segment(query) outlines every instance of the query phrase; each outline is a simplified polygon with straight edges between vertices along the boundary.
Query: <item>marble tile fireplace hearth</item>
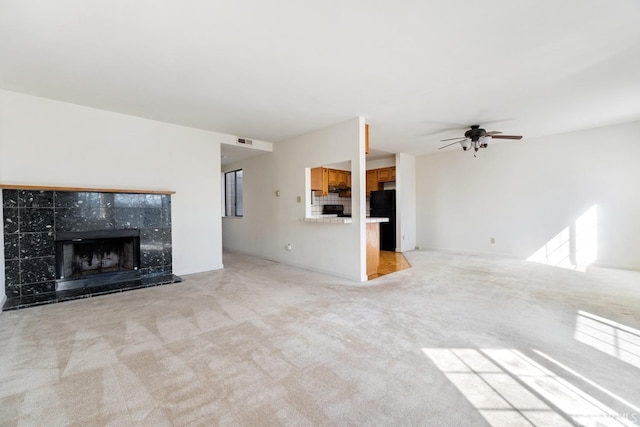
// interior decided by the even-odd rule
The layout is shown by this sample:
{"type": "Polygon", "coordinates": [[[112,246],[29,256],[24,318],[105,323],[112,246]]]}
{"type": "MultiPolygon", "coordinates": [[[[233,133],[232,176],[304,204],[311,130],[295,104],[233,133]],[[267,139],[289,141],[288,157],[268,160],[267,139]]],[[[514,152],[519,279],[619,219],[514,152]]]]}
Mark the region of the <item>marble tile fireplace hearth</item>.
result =
{"type": "Polygon", "coordinates": [[[171,212],[171,192],[148,193],[131,191],[105,190],[2,186],[3,224],[6,302],[2,310],[8,310],[146,287],[181,282],[180,278],[172,274],[171,212]]]}

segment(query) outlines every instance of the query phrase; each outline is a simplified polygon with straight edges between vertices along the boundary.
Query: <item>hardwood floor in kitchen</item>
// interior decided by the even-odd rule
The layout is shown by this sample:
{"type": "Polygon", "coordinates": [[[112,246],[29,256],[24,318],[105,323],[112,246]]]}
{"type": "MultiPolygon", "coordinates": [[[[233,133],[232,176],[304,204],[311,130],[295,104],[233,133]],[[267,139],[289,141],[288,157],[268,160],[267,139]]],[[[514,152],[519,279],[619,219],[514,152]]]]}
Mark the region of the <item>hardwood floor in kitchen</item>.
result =
{"type": "Polygon", "coordinates": [[[389,251],[380,251],[380,260],[377,274],[373,274],[368,276],[369,280],[388,274],[405,269],[412,267],[401,253],[389,251]]]}

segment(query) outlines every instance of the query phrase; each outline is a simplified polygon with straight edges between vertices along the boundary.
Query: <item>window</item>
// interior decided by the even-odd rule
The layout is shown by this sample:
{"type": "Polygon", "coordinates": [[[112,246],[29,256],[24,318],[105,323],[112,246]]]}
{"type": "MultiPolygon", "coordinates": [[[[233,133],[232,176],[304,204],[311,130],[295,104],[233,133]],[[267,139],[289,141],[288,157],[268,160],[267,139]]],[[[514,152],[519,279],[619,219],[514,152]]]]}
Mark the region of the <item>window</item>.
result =
{"type": "Polygon", "coordinates": [[[224,173],[225,191],[225,216],[230,216],[243,217],[243,169],[224,173]]]}

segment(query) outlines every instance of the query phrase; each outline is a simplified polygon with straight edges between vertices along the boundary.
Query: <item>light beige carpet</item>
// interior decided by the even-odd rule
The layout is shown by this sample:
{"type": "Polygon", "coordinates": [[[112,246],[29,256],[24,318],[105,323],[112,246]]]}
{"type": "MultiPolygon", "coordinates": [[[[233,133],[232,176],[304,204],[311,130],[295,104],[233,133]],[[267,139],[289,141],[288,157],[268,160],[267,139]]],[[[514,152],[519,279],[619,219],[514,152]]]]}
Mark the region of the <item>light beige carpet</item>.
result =
{"type": "Polygon", "coordinates": [[[601,270],[582,273],[510,259],[421,251],[406,254],[413,268],[359,284],[241,255],[225,254],[225,270],[188,276],[183,283],[3,313],[0,318],[0,425],[149,425],[461,425],[634,425],[640,422],[640,272],[601,270]]]}

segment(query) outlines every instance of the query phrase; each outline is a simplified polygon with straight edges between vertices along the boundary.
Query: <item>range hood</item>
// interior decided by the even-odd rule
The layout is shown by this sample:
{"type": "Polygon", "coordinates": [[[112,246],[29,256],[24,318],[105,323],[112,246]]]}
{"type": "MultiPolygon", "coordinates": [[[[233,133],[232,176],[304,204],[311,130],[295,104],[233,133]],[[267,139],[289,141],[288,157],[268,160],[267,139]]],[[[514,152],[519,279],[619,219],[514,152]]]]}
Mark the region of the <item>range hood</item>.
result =
{"type": "Polygon", "coordinates": [[[334,193],[338,193],[347,192],[351,191],[351,188],[347,186],[329,186],[328,188],[328,192],[334,193]]]}

